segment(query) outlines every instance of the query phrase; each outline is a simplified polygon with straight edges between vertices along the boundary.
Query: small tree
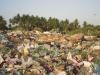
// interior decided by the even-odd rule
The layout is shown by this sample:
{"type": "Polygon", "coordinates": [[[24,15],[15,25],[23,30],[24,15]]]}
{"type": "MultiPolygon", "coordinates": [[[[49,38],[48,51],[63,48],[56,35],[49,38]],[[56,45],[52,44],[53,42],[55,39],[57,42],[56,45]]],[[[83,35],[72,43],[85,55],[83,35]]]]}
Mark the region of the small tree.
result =
{"type": "Polygon", "coordinates": [[[5,21],[1,15],[0,17],[0,30],[6,30],[7,29],[6,24],[6,19],[5,21]]]}

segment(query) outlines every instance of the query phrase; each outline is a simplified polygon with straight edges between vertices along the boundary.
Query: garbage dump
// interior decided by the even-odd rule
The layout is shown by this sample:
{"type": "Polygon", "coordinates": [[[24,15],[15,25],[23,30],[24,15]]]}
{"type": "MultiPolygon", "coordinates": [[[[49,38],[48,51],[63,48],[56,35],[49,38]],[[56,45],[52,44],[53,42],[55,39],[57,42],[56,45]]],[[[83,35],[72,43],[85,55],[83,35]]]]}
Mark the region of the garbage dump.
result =
{"type": "Polygon", "coordinates": [[[93,40],[98,38],[95,37],[89,36],[88,37],[82,34],[77,34],[70,36],[69,34],[68,36],[56,33],[57,34],[51,33],[38,33],[34,32],[30,31],[32,32],[27,32],[20,34],[22,33],[16,33],[18,32],[12,33],[0,34],[0,75],[100,75],[100,40],[93,40]],[[5,40],[4,39],[5,34],[7,36],[5,40]],[[91,39],[88,38],[92,37],[91,38],[91,39]]]}

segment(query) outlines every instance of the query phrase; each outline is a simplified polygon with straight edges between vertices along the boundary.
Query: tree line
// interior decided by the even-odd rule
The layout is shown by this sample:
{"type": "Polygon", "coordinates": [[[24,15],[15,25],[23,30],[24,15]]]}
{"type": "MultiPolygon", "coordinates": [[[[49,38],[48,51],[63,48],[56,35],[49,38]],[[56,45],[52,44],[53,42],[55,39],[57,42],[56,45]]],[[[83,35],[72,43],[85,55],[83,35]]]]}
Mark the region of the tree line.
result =
{"type": "Polygon", "coordinates": [[[75,20],[71,22],[67,19],[63,20],[58,20],[60,19],[49,17],[47,20],[45,17],[41,17],[32,15],[31,16],[29,15],[25,15],[25,14],[21,16],[22,15],[18,14],[12,18],[9,19],[9,23],[10,23],[7,27],[7,21],[5,20],[4,19],[1,15],[0,18],[0,30],[17,30],[15,29],[29,31],[35,29],[43,32],[44,31],[52,31],[56,32],[54,31],[65,34],[67,33],[70,34],[80,33],[79,32],[83,33],[87,35],[94,35],[99,36],[100,32],[100,25],[96,25],[90,24],[86,21],[84,21],[82,25],[80,25],[78,19],[75,19],[75,20]]]}

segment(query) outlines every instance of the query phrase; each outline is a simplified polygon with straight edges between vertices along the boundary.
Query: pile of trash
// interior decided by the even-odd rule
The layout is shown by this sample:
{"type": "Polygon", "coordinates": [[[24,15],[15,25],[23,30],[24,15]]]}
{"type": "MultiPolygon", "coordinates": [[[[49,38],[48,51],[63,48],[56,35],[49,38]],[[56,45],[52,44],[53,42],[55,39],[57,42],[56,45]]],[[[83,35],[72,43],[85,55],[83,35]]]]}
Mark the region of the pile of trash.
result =
{"type": "MultiPolygon", "coordinates": [[[[96,39],[91,40],[87,40],[83,34],[76,34],[71,36],[67,35],[66,37],[66,35],[49,33],[37,33],[30,31],[31,32],[19,33],[13,33],[7,34],[9,33],[2,34],[3,36],[6,35],[7,39],[7,41],[3,43],[0,43],[0,45],[4,45],[2,46],[0,46],[0,75],[99,75],[100,73],[100,71],[97,70],[97,68],[100,64],[100,40],[94,40],[96,39]]],[[[2,42],[2,38],[0,42],[2,42]]]]}

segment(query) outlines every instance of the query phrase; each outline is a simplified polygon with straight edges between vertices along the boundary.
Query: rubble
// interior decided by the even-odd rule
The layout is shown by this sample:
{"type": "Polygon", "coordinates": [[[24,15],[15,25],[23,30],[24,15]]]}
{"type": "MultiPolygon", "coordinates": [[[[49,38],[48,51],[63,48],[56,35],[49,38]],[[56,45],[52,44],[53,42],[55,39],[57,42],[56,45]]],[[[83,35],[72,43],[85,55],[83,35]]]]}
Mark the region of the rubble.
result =
{"type": "MultiPolygon", "coordinates": [[[[88,75],[86,74],[90,75],[94,73],[95,72],[91,70],[95,69],[90,67],[94,65],[91,64],[96,62],[92,60],[99,58],[98,59],[99,62],[99,59],[100,45],[99,45],[97,40],[94,40],[97,38],[93,36],[93,37],[90,36],[86,37],[86,36],[82,34],[68,35],[64,35],[56,33],[52,33],[48,32],[41,33],[37,31],[31,31],[29,32],[24,32],[26,33],[20,32],[15,32],[7,34],[9,43],[8,44],[12,43],[14,46],[10,45],[8,47],[7,43],[1,43],[0,46],[0,52],[2,52],[2,56],[0,53],[0,74],[2,74],[3,67],[6,71],[7,70],[8,75],[20,75],[18,74],[23,75],[88,75]],[[94,52],[98,51],[95,54],[94,52]],[[92,55],[94,54],[94,56],[92,55]],[[83,69],[84,67],[84,71],[83,69]],[[6,52],[7,51],[9,52],[6,52]]],[[[95,74],[98,73],[97,71],[95,74]]],[[[96,68],[95,65],[94,67],[96,68]]],[[[96,69],[95,70],[96,72],[96,69]]]]}
{"type": "Polygon", "coordinates": [[[95,36],[84,36],[84,39],[88,41],[97,40],[97,37],[95,36]]]}

